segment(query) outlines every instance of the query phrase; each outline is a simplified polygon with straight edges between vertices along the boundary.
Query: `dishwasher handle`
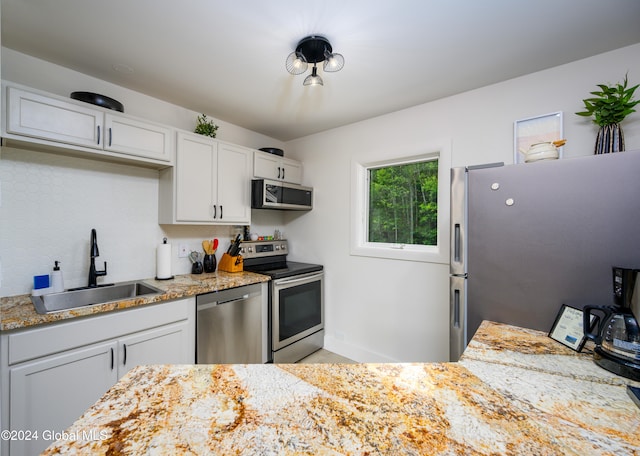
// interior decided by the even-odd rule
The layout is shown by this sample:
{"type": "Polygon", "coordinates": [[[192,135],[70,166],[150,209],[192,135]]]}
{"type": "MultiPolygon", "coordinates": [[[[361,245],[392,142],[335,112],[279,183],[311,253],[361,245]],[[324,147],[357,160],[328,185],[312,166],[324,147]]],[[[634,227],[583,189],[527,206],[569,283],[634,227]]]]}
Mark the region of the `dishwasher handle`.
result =
{"type": "Polygon", "coordinates": [[[249,299],[256,297],[261,296],[262,290],[261,284],[253,284],[251,285],[214,292],[207,293],[196,296],[196,307],[197,311],[211,308],[219,305],[226,304],[249,299]]]}
{"type": "Polygon", "coordinates": [[[250,294],[246,294],[244,295],[236,298],[223,301],[215,301],[207,303],[200,304],[196,307],[198,311],[204,310],[221,305],[249,299],[251,295],[250,294]]]}

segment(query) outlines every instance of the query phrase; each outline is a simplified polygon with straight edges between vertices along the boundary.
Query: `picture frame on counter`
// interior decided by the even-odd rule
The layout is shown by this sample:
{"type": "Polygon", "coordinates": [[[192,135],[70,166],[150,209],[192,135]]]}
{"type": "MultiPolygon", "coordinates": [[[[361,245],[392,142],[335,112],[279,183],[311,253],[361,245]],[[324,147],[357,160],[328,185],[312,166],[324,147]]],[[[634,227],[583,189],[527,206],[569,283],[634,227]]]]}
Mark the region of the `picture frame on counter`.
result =
{"type": "MultiPolygon", "coordinates": [[[[545,142],[551,142],[563,139],[563,115],[562,111],[546,114],[514,121],[514,164],[525,163],[525,157],[524,153],[534,144],[545,142]]],[[[563,147],[558,147],[558,159],[562,158],[563,147]]]]}
{"type": "MultiPolygon", "coordinates": [[[[549,337],[578,352],[582,350],[586,341],[583,325],[583,311],[580,309],[564,304],[563,304],[560,309],[551,329],[549,333],[549,337]]],[[[590,322],[592,328],[597,321],[596,315],[591,315],[590,322]]]]}

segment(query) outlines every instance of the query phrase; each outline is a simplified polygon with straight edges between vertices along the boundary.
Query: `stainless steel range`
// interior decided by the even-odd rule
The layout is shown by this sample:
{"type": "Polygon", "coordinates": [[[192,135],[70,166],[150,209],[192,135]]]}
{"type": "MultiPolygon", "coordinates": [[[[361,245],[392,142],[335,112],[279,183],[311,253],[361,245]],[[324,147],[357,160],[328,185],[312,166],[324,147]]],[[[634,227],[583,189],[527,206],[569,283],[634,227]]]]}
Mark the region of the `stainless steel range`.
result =
{"type": "Polygon", "coordinates": [[[264,241],[242,242],[241,247],[245,270],[268,275],[272,278],[269,288],[269,333],[271,361],[275,363],[289,363],[296,362],[323,347],[324,335],[323,266],[321,265],[287,261],[288,244],[285,239],[275,241],[264,241]]]}

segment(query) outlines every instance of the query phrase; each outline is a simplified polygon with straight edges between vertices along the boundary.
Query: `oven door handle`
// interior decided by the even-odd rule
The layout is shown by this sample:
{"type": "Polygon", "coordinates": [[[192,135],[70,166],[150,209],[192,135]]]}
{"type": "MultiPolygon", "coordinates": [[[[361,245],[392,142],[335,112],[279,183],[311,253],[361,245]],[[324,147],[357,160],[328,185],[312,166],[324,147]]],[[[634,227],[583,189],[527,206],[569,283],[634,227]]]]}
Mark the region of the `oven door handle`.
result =
{"type": "Polygon", "coordinates": [[[275,281],[274,285],[277,286],[288,285],[303,282],[311,281],[319,279],[323,276],[323,272],[317,274],[311,275],[306,275],[302,277],[297,278],[285,279],[279,279],[275,281]]]}

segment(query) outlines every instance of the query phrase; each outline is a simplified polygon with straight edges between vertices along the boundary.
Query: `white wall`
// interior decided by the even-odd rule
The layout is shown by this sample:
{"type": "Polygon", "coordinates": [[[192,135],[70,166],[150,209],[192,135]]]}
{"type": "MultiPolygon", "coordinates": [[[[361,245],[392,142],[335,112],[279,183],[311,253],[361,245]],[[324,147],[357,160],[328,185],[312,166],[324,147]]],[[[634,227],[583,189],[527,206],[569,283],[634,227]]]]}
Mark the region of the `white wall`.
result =
{"type": "MultiPolygon", "coordinates": [[[[286,150],[287,155],[304,161],[304,182],[315,187],[315,209],[308,214],[253,211],[252,229],[268,234],[285,222],[283,230],[291,241],[291,259],[325,264],[326,271],[327,348],[360,361],[440,361],[448,358],[448,266],[443,264],[407,262],[349,256],[350,196],[350,160],[366,158],[369,153],[399,155],[446,137],[452,143],[452,166],[498,161],[512,162],[514,120],[561,110],[564,114],[567,158],[591,153],[597,128],[573,114],[598,82],[620,82],[628,70],[631,83],[640,83],[640,44],[585,60],[283,144],[247,130],[221,122],[218,138],[250,147],[276,146],[286,150]]],[[[67,287],[86,283],[90,228],[97,228],[101,255],[98,261],[109,261],[109,280],[124,280],[154,276],[154,248],[166,235],[176,248],[180,242],[197,249],[202,238],[230,236],[232,229],[224,227],[157,226],[157,173],[153,170],[5,148],[0,151],[0,296],[28,293],[33,275],[47,273],[56,258],[62,261],[67,287]]],[[[198,114],[4,48],[2,52],[2,78],[65,96],[74,90],[95,91],[123,101],[127,113],[191,130],[198,114]]],[[[640,149],[640,114],[634,114],[623,123],[628,149],[640,149]]],[[[174,257],[174,274],[189,271],[189,261],[174,257]]]]}
{"type": "MultiPolygon", "coordinates": [[[[416,148],[444,138],[450,139],[452,144],[452,166],[458,166],[500,161],[513,163],[513,121],[562,110],[564,114],[564,135],[568,142],[564,149],[566,159],[592,153],[597,127],[574,113],[582,108],[582,101],[600,83],[620,83],[628,70],[631,84],[640,83],[640,44],[591,58],[318,134],[286,143],[286,150],[304,162],[306,183],[315,186],[314,211],[305,216],[287,215],[287,231],[298,242],[290,257],[324,264],[326,271],[326,348],[360,361],[440,361],[448,359],[448,265],[349,256],[350,220],[350,160],[365,160],[369,156],[415,154],[416,148]]],[[[640,149],[640,112],[623,121],[627,150],[640,149]]]]}
{"type": "MultiPolygon", "coordinates": [[[[191,265],[188,259],[177,257],[178,246],[183,243],[200,252],[202,239],[218,237],[224,249],[235,231],[234,227],[158,226],[158,172],[149,169],[12,148],[1,147],[0,155],[0,296],[9,296],[31,292],[34,275],[49,274],[55,260],[60,260],[67,288],[86,285],[88,276],[90,229],[97,228],[100,253],[97,266],[101,269],[103,260],[108,262],[108,276],[98,280],[104,283],[153,277],[155,273],[155,249],[165,236],[173,246],[173,274],[188,273],[191,265]]],[[[11,50],[2,48],[2,79],[64,96],[75,90],[92,91],[110,96],[124,103],[125,113],[193,131],[198,113],[185,109],[11,50]]],[[[267,146],[282,147],[283,143],[234,125],[215,119],[219,126],[218,139],[254,148],[267,146]]],[[[275,212],[255,211],[251,230],[270,235],[276,226],[286,233],[281,214],[275,212]]]]}

